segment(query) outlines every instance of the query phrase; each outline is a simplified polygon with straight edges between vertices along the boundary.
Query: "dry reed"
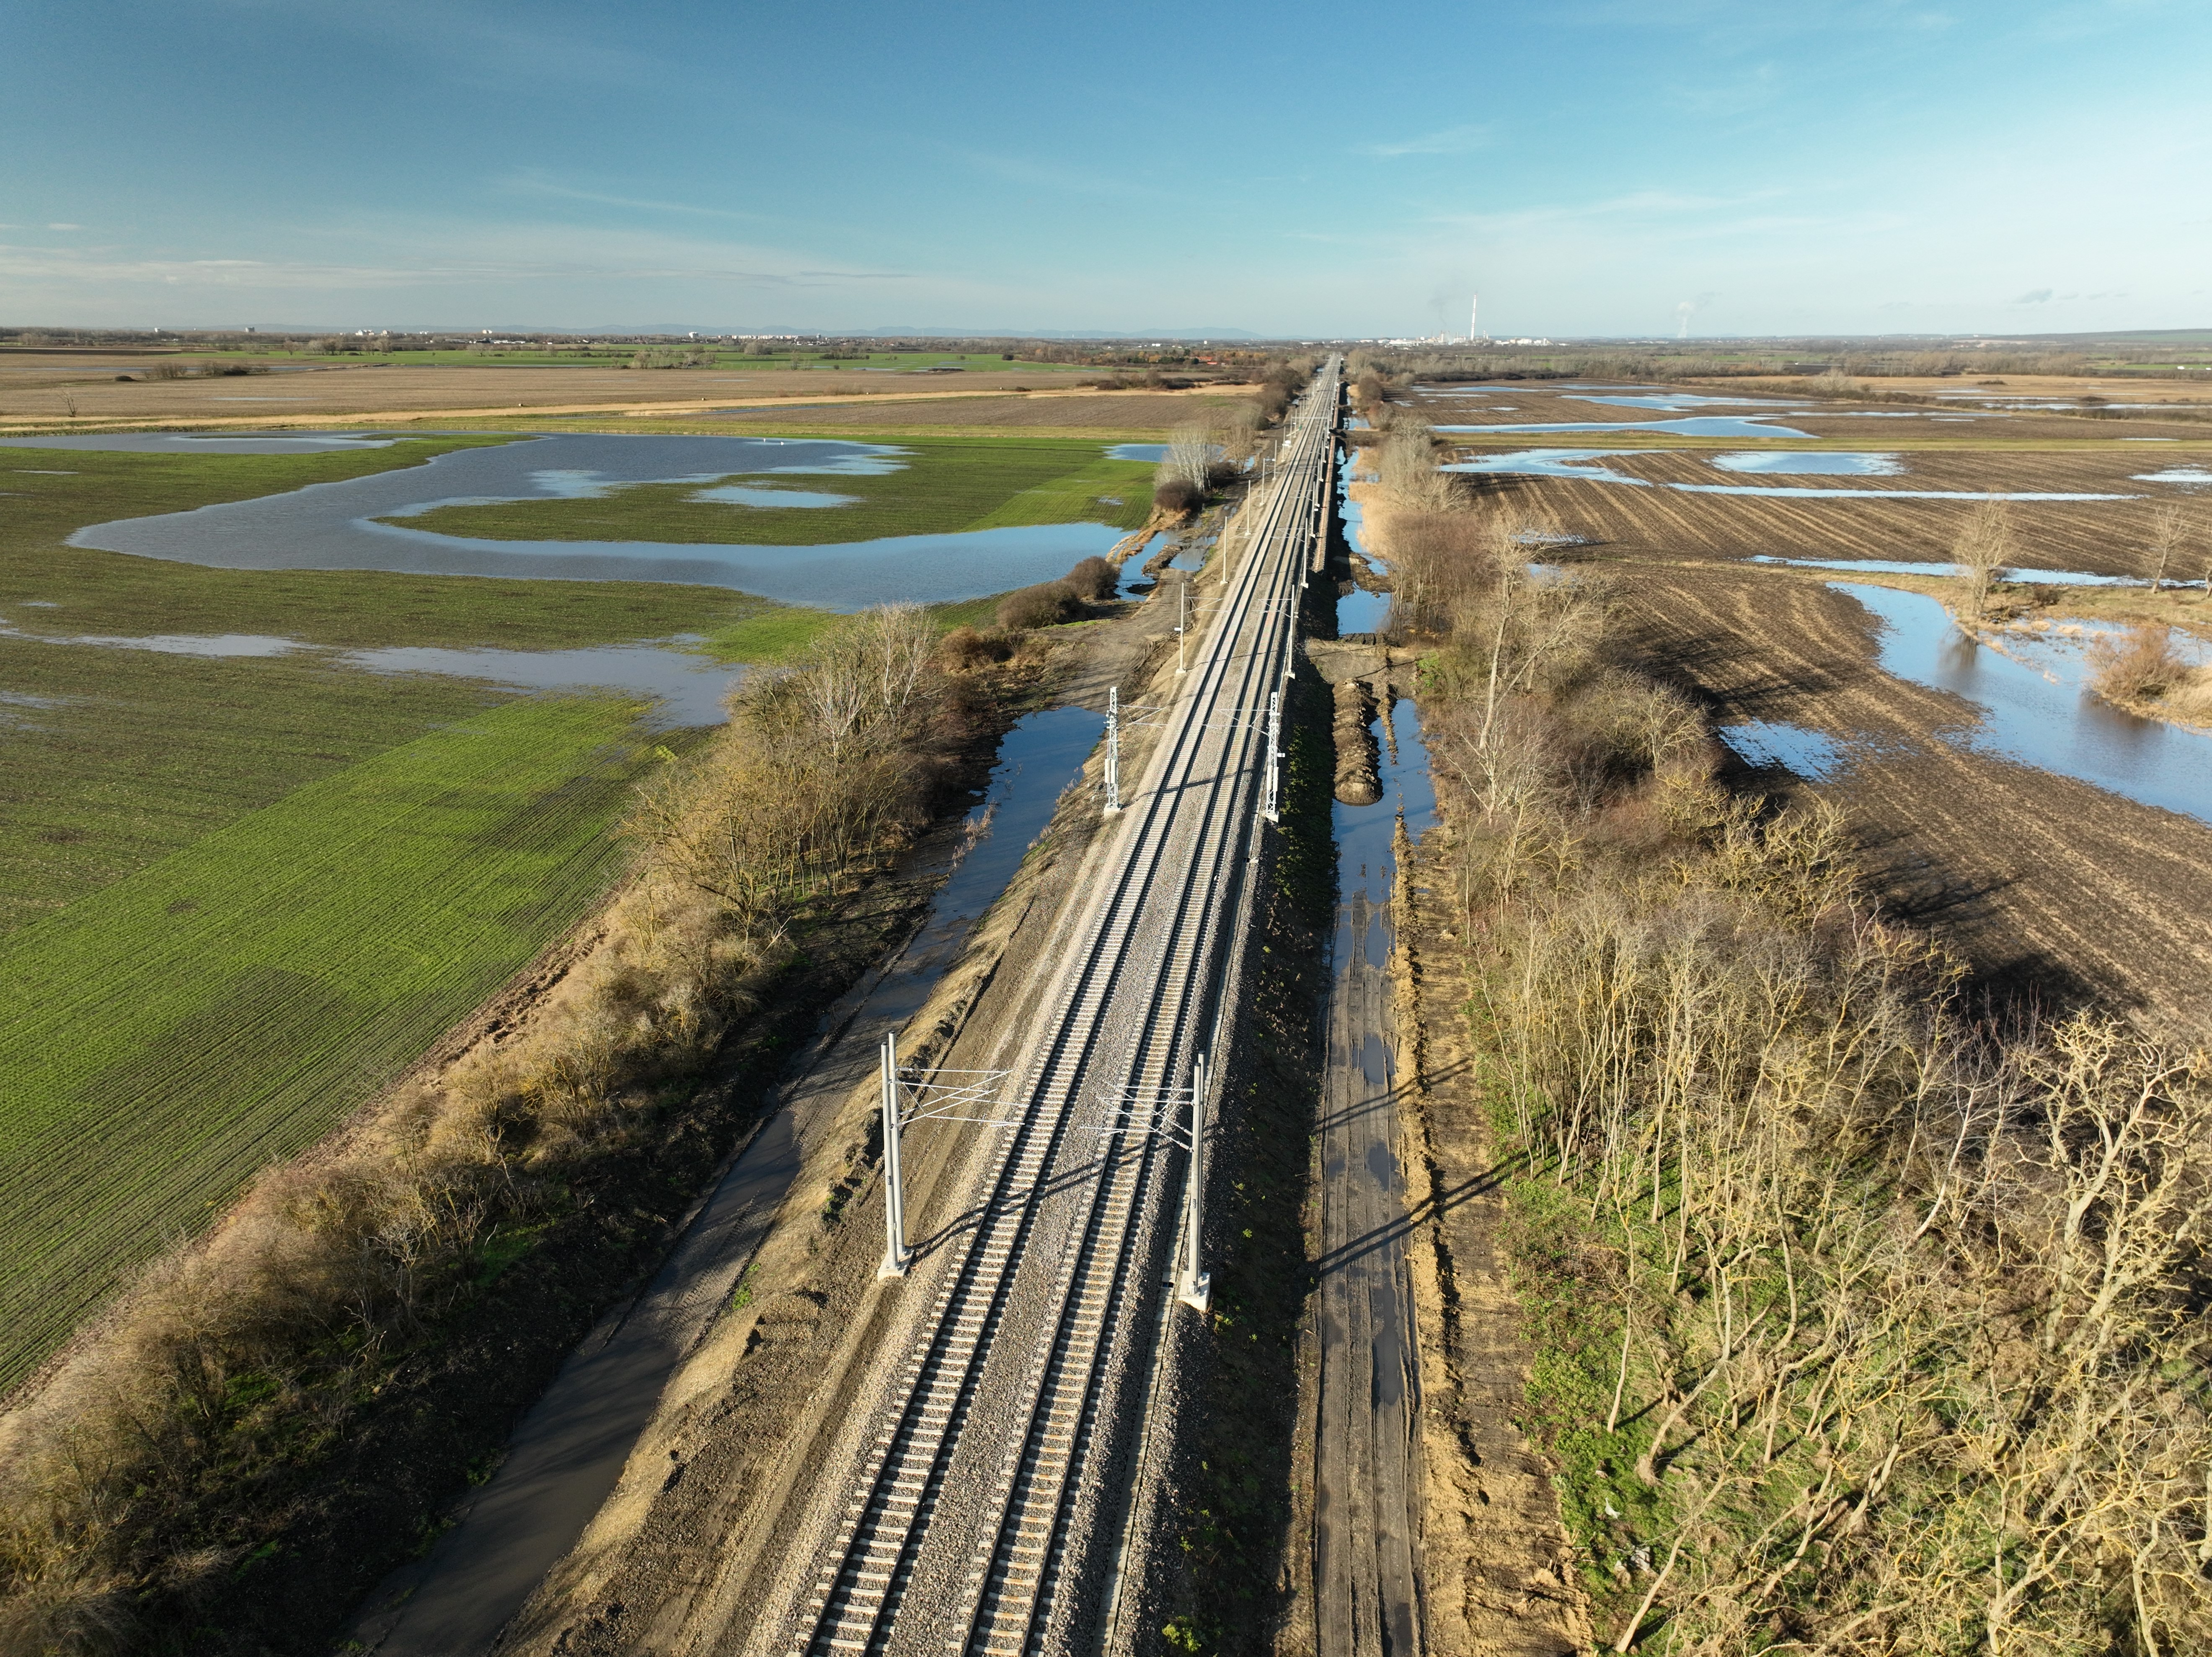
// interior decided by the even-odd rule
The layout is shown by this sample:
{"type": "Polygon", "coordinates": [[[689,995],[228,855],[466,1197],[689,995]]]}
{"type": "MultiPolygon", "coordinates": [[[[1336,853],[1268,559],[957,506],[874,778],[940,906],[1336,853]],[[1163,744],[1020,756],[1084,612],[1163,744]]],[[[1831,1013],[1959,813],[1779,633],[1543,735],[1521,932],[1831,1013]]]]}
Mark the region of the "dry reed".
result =
{"type": "MultiPolygon", "coordinates": [[[[1420,579],[1451,586],[1450,601],[1419,600],[1437,645],[1425,671],[1424,723],[1443,819],[1424,853],[1451,900],[1496,1131],[1522,1172],[1512,1181],[1515,1276],[1540,1350],[1526,1411],[1558,1460],[1562,1501],[1616,1650],[2162,1654],[2212,1648],[2212,1520],[2203,1253],[2212,1238],[2212,1077],[2204,1065],[2092,1012],[2052,1025],[1972,1010],[1938,949],[1881,921],[1859,894],[1839,817],[1821,805],[1778,814],[1715,785],[1713,741],[1685,698],[1607,662],[1611,598],[1595,583],[1528,579],[1511,553],[1535,526],[1462,514],[1489,555],[1420,579]]],[[[1975,534],[2000,543],[2002,519],[1983,511],[1975,534]]]]}

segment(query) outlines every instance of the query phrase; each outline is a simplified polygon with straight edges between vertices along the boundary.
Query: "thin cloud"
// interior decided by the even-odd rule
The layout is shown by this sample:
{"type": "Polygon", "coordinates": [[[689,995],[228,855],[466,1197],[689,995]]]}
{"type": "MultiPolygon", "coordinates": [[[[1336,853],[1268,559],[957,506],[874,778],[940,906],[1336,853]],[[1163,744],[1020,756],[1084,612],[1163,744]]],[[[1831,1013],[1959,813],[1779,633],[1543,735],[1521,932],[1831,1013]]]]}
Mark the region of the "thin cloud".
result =
{"type": "Polygon", "coordinates": [[[939,152],[978,170],[1014,184],[1059,192],[1074,192],[1146,200],[1161,199],[1163,192],[1152,186],[1131,180],[986,150],[949,145],[936,145],[939,152]]]}
{"type": "Polygon", "coordinates": [[[83,230],[87,228],[82,224],[64,222],[52,222],[44,227],[49,231],[60,232],[76,232],[83,230]]]}
{"type": "Polygon", "coordinates": [[[2014,297],[2009,303],[2018,306],[2039,305],[2048,302],[2054,297],[2054,290],[2047,287],[2027,291],[2014,297]]]}
{"type": "Polygon", "coordinates": [[[619,281],[687,280],[791,289],[912,280],[912,273],[805,269],[776,271],[703,264],[597,264],[561,262],[434,260],[400,266],[226,258],[172,260],[92,258],[62,250],[0,245],[0,281],[64,280],[74,282],[151,283],[170,288],[284,290],[390,289],[437,285],[472,286],[551,278],[619,281]]]}
{"type": "Polygon", "coordinates": [[[764,215],[736,210],[651,198],[638,198],[580,189],[533,175],[520,174],[497,181],[500,188],[516,194],[651,211],[734,221],[759,222],[764,215]]]}
{"type": "Polygon", "coordinates": [[[1468,153],[1488,145],[1492,139],[1492,130],[1487,124],[1470,124],[1454,127],[1401,141],[1357,145],[1353,153],[1376,158],[1394,158],[1409,155],[1453,155],[1468,153]]]}

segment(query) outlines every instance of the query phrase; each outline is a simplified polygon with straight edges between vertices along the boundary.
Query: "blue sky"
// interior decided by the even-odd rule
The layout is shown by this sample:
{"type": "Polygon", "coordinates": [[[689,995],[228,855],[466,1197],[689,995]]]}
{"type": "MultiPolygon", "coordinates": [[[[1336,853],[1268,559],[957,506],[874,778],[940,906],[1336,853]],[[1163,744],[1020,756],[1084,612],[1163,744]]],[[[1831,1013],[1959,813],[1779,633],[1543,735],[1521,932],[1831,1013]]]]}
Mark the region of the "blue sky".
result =
{"type": "Polygon", "coordinates": [[[16,0],[0,10],[0,322],[129,325],[872,327],[1134,330],[1232,326],[1277,336],[1462,332],[1471,290],[1492,333],[1566,335],[2051,331],[2212,325],[2212,4],[2205,1],[1553,0],[1551,3],[948,5],[463,0],[16,0]]]}

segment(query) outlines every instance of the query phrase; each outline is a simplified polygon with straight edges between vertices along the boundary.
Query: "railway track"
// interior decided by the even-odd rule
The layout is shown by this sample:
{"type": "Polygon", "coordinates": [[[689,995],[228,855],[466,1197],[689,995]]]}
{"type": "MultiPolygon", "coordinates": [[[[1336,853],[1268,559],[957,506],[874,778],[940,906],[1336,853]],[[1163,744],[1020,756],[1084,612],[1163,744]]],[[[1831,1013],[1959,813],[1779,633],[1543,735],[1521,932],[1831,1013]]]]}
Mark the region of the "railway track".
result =
{"type": "Polygon", "coordinates": [[[1138,1332],[1156,1318],[1187,1156],[1160,1132],[1166,1105],[1190,1086],[1194,1059],[1210,1045],[1239,889],[1257,850],[1269,696],[1284,686],[1295,640],[1299,587],[1316,561],[1333,476],[1339,365],[1332,359],[1297,406],[1271,476],[1245,512],[1232,571],[1138,787],[1085,868],[1085,902],[1037,1015],[1024,1067],[1000,1103],[1006,1124],[973,1224],[957,1240],[836,1511],[823,1523],[817,1561],[787,1615],[751,1643],[761,1653],[1025,1653],[1066,1648],[1068,1627],[1094,1581],[1095,1508],[1130,1447],[1117,1399],[1144,1359],[1138,1332]]]}

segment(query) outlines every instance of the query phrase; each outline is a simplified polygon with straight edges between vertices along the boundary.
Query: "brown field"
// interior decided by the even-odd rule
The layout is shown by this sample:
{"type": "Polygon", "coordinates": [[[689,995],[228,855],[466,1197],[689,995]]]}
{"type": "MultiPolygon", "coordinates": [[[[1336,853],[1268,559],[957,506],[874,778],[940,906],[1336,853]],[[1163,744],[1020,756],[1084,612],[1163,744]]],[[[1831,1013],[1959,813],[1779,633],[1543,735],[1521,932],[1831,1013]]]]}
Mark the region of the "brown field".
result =
{"type": "MultiPolygon", "coordinates": [[[[1689,417],[1784,414],[1780,423],[1827,444],[1876,450],[1925,445],[1978,446],[2018,442],[2112,441],[2123,435],[2179,438],[2178,445],[2212,443],[2212,429],[2198,414],[2170,419],[2136,414],[2120,420],[2031,410],[1997,413],[1972,407],[1905,410],[1847,401],[1797,400],[1756,380],[1733,380],[1695,386],[1644,388],[1656,393],[1670,389],[1704,396],[1753,398],[1748,405],[1698,405],[1675,411],[1626,407],[1583,400],[1584,396],[1609,394],[1601,389],[1580,395],[1552,383],[1511,382],[1455,388],[1485,392],[1480,398],[1440,394],[1440,387],[1425,387],[1409,406],[1435,423],[1529,426],[1567,422],[1603,422],[1623,426],[1689,417]]],[[[1760,440],[1693,438],[1624,429],[1618,439],[1601,432],[1530,434],[1549,446],[1574,446],[1599,443],[1697,444],[1723,449],[1760,446],[1760,440]]],[[[1454,434],[1454,440],[1484,446],[1519,441],[1511,433],[1454,434]]],[[[1894,383],[1882,380],[1872,388],[1887,392],[1894,383]]],[[[2161,388],[2158,400],[2174,400],[2161,388]]]]}
{"type": "MultiPolygon", "coordinates": [[[[1064,370],[902,376],[840,371],[628,370],[611,367],[321,367],[237,378],[117,381],[113,375],[137,366],[126,361],[11,358],[0,380],[0,428],[19,425],[43,429],[108,426],[313,426],[389,417],[485,418],[521,410],[542,416],[644,412],[683,416],[752,403],[778,408],[824,399],[843,424],[853,404],[890,403],[989,411],[1029,400],[1006,395],[1033,387],[1044,401],[1079,401],[1094,414],[1080,420],[1006,420],[995,413],[978,413],[986,423],[1086,424],[1118,428],[1172,425],[1192,398],[1235,396],[1238,388],[1208,388],[1189,392],[1105,392],[1077,389],[1064,370]],[[1147,405],[1147,417],[1133,419],[1120,411],[1131,400],[1147,405]]],[[[971,424],[967,414],[950,411],[939,424],[971,424]]]]}
{"type": "MultiPolygon", "coordinates": [[[[2094,394],[2116,403],[2154,403],[2212,406],[2212,373],[2194,371],[2185,378],[2153,379],[2129,376],[2001,374],[1982,375],[1969,372],[1955,377],[1870,377],[1859,382],[1871,391],[1968,402],[1982,399],[1992,404],[2071,398],[2094,394]]],[[[1729,387],[1769,390],[1791,382],[1778,378],[1749,377],[1691,382],[1702,390],[1723,391],[1729,387]]]]}
{"type": "Polygon", "coordinates": [[[1783,720],[1867,744],[1844,778],[1824,786],[1780,778],[1778,791],[1820,793],[1844,809],[1891,912],[1936,930],[1992,985],[2033,991],[2055,1008],[2093,998],[2198,1037],[2210,1025],[2203,964],[2212,956],[2212,915],[2191,899],[2212,863],[2212,828],[2057,775],[1956,750],[1932,734],[1972,718],[1961,700],[1892,677],[1876,665],[1871,618],[1850,598],[1791,572],[1680,568],[1638,560],[1626,565],[1638,641],[1652,671],[1696,689],[1722,719],[1783,720]]]}
{"type": "MultiPolygon", "coordinates": [[[[1741,558],[1765,555],[1945,562],[1975,502],[1857,497],[1804,499],[1705,495],[1603,483],[1485,475],[1477,479],[1484,492],[1526,503],[1607,553],[1656,553],[1691,558],[1741,558]]],[[[2148,577],[2154,561],[2148,551],[2151,514],[2161,501],[2181,497],[2170,488],[2130,481],[2130,472],[2151,470],[2143,452],[1911,452],[1905,476],[1885,478],[1746,477],[1741,481],[1807,485],[1833,483],[1876,491],[1919,488],[2136,494],[2137,499],[2106,501],[2014,503],[2011,521],[2019,548],[2018,567],[2148,577]]],[[[1606,468],[1657,482],[1735,482],[1695,452],[1674,451],[1608,458],[1606,468]]],[[[2202,580],[2212,542],[2201,533],[2194,547],[2168,569],[2172,580],[2202,580]]],[[[2203,452],[2159,446],[2160,464],[2186,458],[2202,464],[2203,452]]],[[[2208,529],[2212,529],[2212,503],[2198,503],[2208,529]]]]}
{"type": "Polygon", "coordinates": [[[738,424],[804,422],[807,431],[861,428],[887,433],[907,429],[920,433],[952,428],[980,436],[1006,430],[1033,431],[1040,428],[1072,428],[1066,434],[1165,434],[1175,425],[1202,416],[1205,410],[1239,400],[1248,388],[1231,386],[1183,391],[1060,391],[1018,397],[967,397],[948,401],[902,401],[888,407],[878,398],[811,405],[801,413],[771,406],[735,411],[726,418],[738,424]]]}

